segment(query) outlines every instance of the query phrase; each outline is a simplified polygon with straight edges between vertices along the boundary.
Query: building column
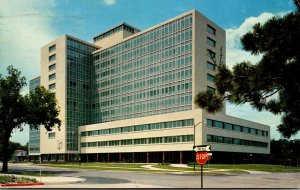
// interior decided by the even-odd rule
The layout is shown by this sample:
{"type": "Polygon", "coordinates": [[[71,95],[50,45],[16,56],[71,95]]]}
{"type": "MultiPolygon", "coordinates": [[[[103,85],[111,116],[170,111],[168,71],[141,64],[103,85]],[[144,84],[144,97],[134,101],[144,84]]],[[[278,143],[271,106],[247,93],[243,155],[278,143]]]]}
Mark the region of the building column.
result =
{"type": "Polygon", "coordinates": [[[119,162],[122,162],[122,153],[119,153],[119,162]]]}
{"type": "Polygon", "coordinates": [[[86,162],[89,162],[89,154],[86,154],[86,162]]]}
{"type": "Polygon", "coordinates": [[[96,153],[96,162],[99,162],[99,153],[96,153]]]}
{"type": "Polygon", "coordinates": [[[107,153],[107,162],[110,162],[110,153],[107,153]]]}
{"type": "Polygon", "coordinates": [[[162,152],[162,162],[165,163],[165,152],[162,152]]]}
{"type": "Polygon", "coordinates": [[[132,156],[132,161],[134,164],[135,160],[135,153],[133,151],[132,156]]]}
{"type": "Polygon", "coordinates": [[[147,163],[149,163],[150,157],[150,153],[148,151],[147,153],[147,163]]]}
{"type": "Polygon", "coordinates": [[[180,151],[180,164],[183,164],[183,153],[184,152],[180,151]]]}

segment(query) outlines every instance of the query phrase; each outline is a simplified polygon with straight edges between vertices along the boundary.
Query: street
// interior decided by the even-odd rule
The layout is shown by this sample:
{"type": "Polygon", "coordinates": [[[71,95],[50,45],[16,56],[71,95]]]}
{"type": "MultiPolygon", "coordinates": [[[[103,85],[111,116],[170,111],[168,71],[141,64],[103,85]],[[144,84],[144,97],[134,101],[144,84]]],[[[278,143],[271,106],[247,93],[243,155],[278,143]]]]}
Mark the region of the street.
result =
{"type": "MultiPolygon", "coordinates": [[[[58,175],[57,177],[61,176],[66,177],[77,177],[86,179],[86,181],[72,184],[61,184],[58,186],[49,185],[46,187],[95,187],[93,188],[101,187],[117,187],[115,185],[120,185],[118,187],[122,187],[122,184],[137,184],[137,187],[155,187],[178,188],[200,188],[201,186],[200,175],[172,173],[159,173],[139,172],[117,171],[103,171],[79,169],[51,168],[49,167],[42,167],[42,173],[50,173],[58,175]]],[[[300,188],[300,173],[295,172],[283,173],[253,172],[250,174],[238,174],[216,175],[204,175],[204,188],[300,188]]],[[[10,164],[9,169],[11,170],[34,171],[39,171],[40,166],[36,165],[18,164],[10,164]]]]}

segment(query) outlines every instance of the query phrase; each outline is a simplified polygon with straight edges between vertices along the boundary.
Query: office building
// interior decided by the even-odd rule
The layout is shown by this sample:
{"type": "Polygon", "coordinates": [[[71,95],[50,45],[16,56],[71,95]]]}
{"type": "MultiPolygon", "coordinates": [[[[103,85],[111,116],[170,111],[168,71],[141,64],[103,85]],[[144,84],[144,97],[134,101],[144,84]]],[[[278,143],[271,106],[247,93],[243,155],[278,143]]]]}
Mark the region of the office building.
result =
{"type": "Polygon", "coordinates": [[[193,160],[193,145],[211,144],[216,160],[226,154],[232,154],[238,159],[245,159],[251,155],[267,155],[270,150],[270,130],[268,126],[225,115],[225,108],[218,114],[209,114],[196,106],[193,100],[198,92],[207,90],[215,91],[214,78],[216,70],[213,59],[220,59],[224,65],[226,56],[225,48],[225,31],[210,20],[195,10],[193,10],[142,31],[124,22],[106,31],[95,36],[93,44],[68,35],[64,35],[41,48],[41,69],[40,84],[51,90],[55,94],[61,109],[60,117],[62,121],[61,131],[55,129],[51,132],[47,132],[41,127],[40,132],[40,153],[44,161],[77,161],[79,154],[82,161],[129,162],[171,162],[186,163],[193,160]]]}

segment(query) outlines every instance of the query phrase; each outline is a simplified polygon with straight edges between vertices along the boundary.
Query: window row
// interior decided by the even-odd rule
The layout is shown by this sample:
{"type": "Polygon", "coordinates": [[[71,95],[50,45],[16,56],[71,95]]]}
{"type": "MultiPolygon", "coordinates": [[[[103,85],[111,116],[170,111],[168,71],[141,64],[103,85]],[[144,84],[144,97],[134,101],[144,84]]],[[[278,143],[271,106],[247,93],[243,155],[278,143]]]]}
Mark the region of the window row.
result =
{"type": "Polygon", "coordinates": [[[90,53],[96,50],[97,50],[97,48],[90,45],[86,43],[84,43],[81,41],[76,40],[72,38],[68,37],[67,40],[67,48],[70,49],[70,48],[76,51],[81,52],[88,52],[90,53]]]}
{"type": "Polygon", "coordinates": [[[214,127],[223,129],[232,130],[238,132],[240,132],[248,134],[256,135],[260,136],[264,136],[268,137],[269,135],[268,131],[261,130],[253,128],[242,126],[234,124],[227,123],[215,120],[207,119],[207,126],[210,127],[214,127]]]}
{"type": "MultiPolygon", "coordinates": [[[[186,43],[188,44],[184,44],[181,46],[170,49],[168,49],[164,51],[160,51],[156,53],[152,54],[148,56],[144,55],[142,56],[138,59],[137,60],[135,56],[131,57],[130,54],[124,54],[121,56],[116,57],[95,65],[96,72],[98,70],[103,66],[101,65],[110,65],[110,67],[105,67],[108,69],[112,68],[113,69],[118,69],[120,73],[121,72],[132,70],[143,67],[147,65],[151,65],[151,66],[156,63],[161,62],[167,59],[176,58],[180,55],[187,54],[185,53],[191,52],[192,48],[192,44],[190,43],[186,43]]],[[[101,68],[102,71],[105,68],[101,68]]]]}
{"type": "Polygon", "coordinates": [[[194,124],[193,119],[190,119],[186,120],[182,120],[166,122],[157,123],[149,124],[138,125],[132,126],[127,126],[123,127],[106,129],[98,130],[91,131],[81,132],[81,136],[93,136],[110,134],[123,133],[140,131],[149,130],[155,130],[167,128],[172,128],[189,126],[193,126],[194,124]]]}
{"type": "Polygon", "coordinates": [[[169,108],[173,108],[173,112],[177,111],[176,107],[180,106],[189,107],[192,103],[192,96],[182,96],[180,97],[170,98],[166,98],[162,100],[158,101],[153,101],[149,100],[149,101],[140,102],[133,104],[127,103],[127,105],[122,105],[122,108],[120,104],[119,104],[114,107],[114,109],[109,107],[107,108],[103,108],[101,112],[97,112],[98,116],[103,118],[104,117],[110,117],[116,115],[114,116],[120,115],[118,116],[124,115],[137,114],[141,112],[144,112],[157,111],[160,109],[169,108]],[[117,109],[115,107],[119,106],[117,109]]]}
{"type": "Polygon", "coordinates": [[[98,53],[95,57],[96,60],[100,58],[105,58],[115,54],[117,54],[126,50],[134,48],[153,41],[157,41],[159,38],[166,39],[165,35],[169,35],[175,33],[173,32],[178,32],[192,26],[192,17],[190,16],[186,16],[188,17],[185,17],[162,26],[140,35],[130,40],[124,42],[120,44],[113,46],[113,47],[98,53]]]}
{"type": "Polygon", "coordinates": [[[91,142],[81,143],[81,147],[85,148],[86,147],[97,147],[116,146],[136,145],[139,145],[144,144],[144,145],[148,144],[152,144],[171,143],[190,142],[194,141],[193,140],[193,135],[184,135],[180,136],[175,136],[159,137],[147,138],[133,139],[117,140],[109,141],[105,141],[91,142]]]}
{"type": "Polygon", "coordinates": [[[119,76],[125,72],[129,70],[137,70],[130,73],[126,75],[132,74],[134,78],[139,78],[144,77],[148,75],[161,74],[166,72],[170,70],[179,69],[180,67],[184,67],[192,64],[192,57],[190,56],[186,56],[174,60],[170,60],[163,63],[154,64],[147,68],[139,68],[138,65],[140,64],[142,60],[139,60],[134,62],[130,62],[121,66],[116,68],[112,68],[109,70],[104,71],[100,73],[96,73],[95,77],[96,79],[100,78],[104,78],[111,75],[115,76],[119,76]]]}
{"type": "MultiPolygon", "coordinates": [[[[114,99],[111,97],[110,96],[110,100],[106,100],[101,102],[100,106],[103,107],[117,104],[135,101],[142,99],[150,98],[152,97],[164,95],[169,94],[173,94],[177,92],[180,92],[190,90],[192,89],[192,85],[191,82],[189,83],[185,83],[174,86],[165,87],[160,89],[152,89],[152,90],[139,93],[135,94],[131,94],[127,96],[120,97],[118,96],[114,99]]],[[[110,91],[114,93],[110,93],[110,95],[119,95],[121,94],[120,88],[116,89],[114,89],[110,91]]],[[[124,90],[123,93],[127,91],[125,90],[124,90]]],[[[103,96],[105,95],[106,97],[106,94],[103,94],[103,96]]],[[[98,106],[96,105],[96,107],[100,107],[98,106]]],[[[125,85],[124,89],[126,87],[125,85]]]]}
{"type": "Polygon", "coordinates": [[[132,83],[126,86],[130,86],[131,90],[137,89],[141,89],[153,86],[154,85],[156,86],[162,84],[166,82],[177,80],[188,79],[192,77],[192,71],[189,67],[185,70],[177,72],[176,71],[167,73],[166,72],[164,76],[154,76],[149,79],[143,79],[137,80],[140,82],[135,81],[131,81],[134,79],[138,79],[133,75],[135,74],[129,74],[114,78],[113,79],[104,81],[100,83],[100,82],[96,84],[95,85],[96,88],[103,91],[107,88],[111,88],[115,85],[114,89],[118,89],[118,86],[120,86],[119,90],[121,87],[129,83],[132,83]]]}
{"type": "Polygon", "coordinates": [[[256,141],[241,139],[228,137],[218,136],[208,134],[207,137],[207,142],[211,142],[220,143],[229,144],[242,145],[247,146],[262,147],[267,148],[269,143],[256,141]]]}

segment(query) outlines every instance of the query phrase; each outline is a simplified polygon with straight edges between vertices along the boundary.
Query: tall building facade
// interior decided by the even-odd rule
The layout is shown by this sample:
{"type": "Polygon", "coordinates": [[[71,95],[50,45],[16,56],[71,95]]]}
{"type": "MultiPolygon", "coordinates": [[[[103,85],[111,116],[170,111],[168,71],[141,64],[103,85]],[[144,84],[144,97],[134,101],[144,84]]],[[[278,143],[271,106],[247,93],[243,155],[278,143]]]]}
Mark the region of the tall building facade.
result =
{"type": "Polygon", "coordinates": [[[225,108],[218,114],[208,114],[194,104],[194,98],[198,92],[207,90],[215,91],[214,78],[216,71],[215,60],[221,59],[221,64],[225,64],[225,31],[195,10],[188,12],[143,31],[124,23],[121,24],[95,36],[92,44],[68,35],[65,35],[43,47],[41,58],[41,85],[47,87],[55,93],[61,109],[60,117],[63,122],[60,132],[55,129],[50,133],[41,128],[40,133],[40,150],[43,160],[60,160],[71,161],[81,158],[82,161],[123,161],[146,162],[187,162],[193,160],[193,145],[211,144],[216,154],[221,156],[227,153],[235,153],[239,157],[251,154],[268,154],[270,150],[269,127],[264,125],[232,117],[225,114],[225,108]]]}

